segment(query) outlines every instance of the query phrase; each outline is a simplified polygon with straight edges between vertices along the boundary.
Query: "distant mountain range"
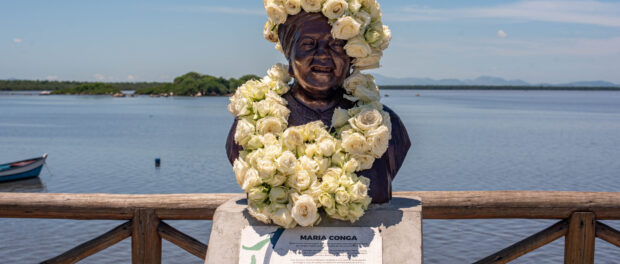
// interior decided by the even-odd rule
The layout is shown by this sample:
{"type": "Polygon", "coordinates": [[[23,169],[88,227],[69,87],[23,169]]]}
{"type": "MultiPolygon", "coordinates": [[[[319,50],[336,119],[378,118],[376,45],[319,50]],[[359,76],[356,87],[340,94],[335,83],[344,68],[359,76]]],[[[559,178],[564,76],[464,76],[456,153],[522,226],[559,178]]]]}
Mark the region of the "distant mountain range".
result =
{"type": "Polygon", "coordinates": [[[482,76],[472,80],[472,79],[461,80],[457,79],[442,79],[438,80],[427,78],[395,78],[377,74],[373,74],[378,85],[436,85],[440,86],[444,85],[453,86],[468,86],[472,85],[491,86],[550,86],[573,87],[620,87],[620,84],[603,81],[584,81],[556,84],[543,83],[537,84],[533,84],[520,80],[507,80],[498,77],[482,76]]]}

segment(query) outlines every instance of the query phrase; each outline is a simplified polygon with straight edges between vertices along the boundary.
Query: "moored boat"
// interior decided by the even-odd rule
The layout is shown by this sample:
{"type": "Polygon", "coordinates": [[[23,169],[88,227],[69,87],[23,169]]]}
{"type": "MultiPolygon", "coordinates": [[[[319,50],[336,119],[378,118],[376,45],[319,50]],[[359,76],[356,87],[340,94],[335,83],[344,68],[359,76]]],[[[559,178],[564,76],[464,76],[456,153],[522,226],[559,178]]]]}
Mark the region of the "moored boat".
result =
{"type": "Polygon", "coordinates": [[[32,178],[38,177],[47,157],[47,154],[45,154],[41,157],[30,159],[14,162],[4,164],[0,164],[0,182],[32,178]]]}

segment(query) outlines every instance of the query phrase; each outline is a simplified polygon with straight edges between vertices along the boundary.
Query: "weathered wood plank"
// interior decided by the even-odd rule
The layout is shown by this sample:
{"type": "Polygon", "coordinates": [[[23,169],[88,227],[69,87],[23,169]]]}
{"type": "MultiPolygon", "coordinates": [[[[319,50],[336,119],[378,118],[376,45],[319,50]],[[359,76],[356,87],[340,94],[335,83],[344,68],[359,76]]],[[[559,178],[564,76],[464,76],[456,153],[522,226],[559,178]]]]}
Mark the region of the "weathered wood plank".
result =
{"type": "Polygon", "coordinates": [[[84,243],[77,246],[58,256],[43,262],[45,264],[57,264],[76,263],[81,260],[105,249],[131,236],[132,228],[132,222],[129,221],[109,231],[104,234],[84,243]]]}
{"type": "Polygon", "coordinates": [[[590,212],[574,212],[569,220],[569,227],[565,241],[565,264],[590,264],[594,263],[596,220],[594,213],[590,212]]]}
{"type": "Polygon", "coordinates": [[[618,247],[620,247],[620,231],[616,230],[609,226],[603,223],[597,221],[596,224],[596,236],[618,247]]]}
{"type": "Polygon", "coordinates": [[[547,244],[552,242],[566,234],[568,229],[568,221],[563,220],[535,234],[508,247],[475,263],[478,264],[500,264],[507,263],[515,259],[547,244]]]}
{"type": "Polygon", "coordinates": [[[136,209],[133,220],[132,241],[132,264],[142,264],[146,263],[153,264],[161,264],[161,239],[157,231],[157,227],[160,221],[153,209],[136,209]]]}
{"type": "MultiPolygon", "coordinates": [[[[568,218],[575,211],[589,211],[595,213],[598,220],[620,220],[620,192],[560,192],[526,191],[435,191],[432,192],[397,192],[393,195],[402,197],[415,196],[422,198],[424,208],[423,215],[425,219],[476,219],[499,218],[561,219],[568,218]]],[[[143,195],[109,194],[0,193],[0,218],[46,218],[69,219],[132,219],[134,208],[149,208],[155,210],[156,215],[162,219],[177,220],[210,220],[218,206],[238,194],[173,194],[143,195]]]]}
{"type": "Polygon", "coordinates": [[[42,193],[0,193],[0,218],[39,218],[72,219],[80,220],[87,219],[99,219],[132,220],[134,209],[139,208],[146,208],[155,209],[158,216],[165,219],[188,220],[211,219],[216,208],[221,204],[238,194],[167,194],[143,195],[121,194],[64,194],[42,193]]]}
{"type": "Polygon", "coordinates": [[[162,238],[167,240],[178,246],[183,249],[197,257],[204,260],[206,256],[207,249],[207,245],[206,245],[194,238],[183,233],[171,226],[163,222],[160,222],[158,229],[159,234],[162,238]]]}
{"type": "Polygon", "coordinates": [[[546,191],[432,191],[428,192],[397,192],[394,196],[413,195],[421,197],[423,205],[423,218],[428,219],[480,219],[503,218],[552,219],[566,219],[575,211],[587,211],[595,213],[598,220],[620,219],[620,192],[568,192],[546,191]]]}

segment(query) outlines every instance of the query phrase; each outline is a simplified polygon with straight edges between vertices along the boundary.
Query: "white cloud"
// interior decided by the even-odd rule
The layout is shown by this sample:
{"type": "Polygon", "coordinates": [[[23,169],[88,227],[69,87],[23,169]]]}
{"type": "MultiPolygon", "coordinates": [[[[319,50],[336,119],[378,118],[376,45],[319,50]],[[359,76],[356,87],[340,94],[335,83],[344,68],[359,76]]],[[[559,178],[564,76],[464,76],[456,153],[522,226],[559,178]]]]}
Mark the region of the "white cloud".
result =
{"type": "Polygon", "coordinates": [[[450,20],[455,19],[480,18],[493,18],[516,19],[531,21],[538,21],[568,23],[585,24],[612,27],[620,27],[620,3],[604,2],[593,0],[527,0],[514,3],[494,6],[490,7],[462,8],[442,9],[411,7],[402,9],[404,13],[396,13],[383,16],[387,19],[392,19],[400,21],[450,20]]]}
{"type": "Polygon", "coordinates": [[[20,38],[13,38],[13,42],[17,44],[21,44],[22,43],[22,39],[20,38]]]}
{"type": "Polygon", "coordinates": [[[58,80],[58,76],[53,75],[49,75],[44,78],[47,80],[58,80]]]}
{"type": "Polygon", "coordinates": [[[508,37],[508,34],[506,33],[501,29],[497,32],[497,36],[501,38],[505,38],[508,37]]]}
{"type": "Polygon", "coordinates": [[[128,80],[133,81],[137,79],[134,75],[128,75],[127,78],[128,80]]]}
{"type": "Polygon", "coordinates": [[[101,81],[105,80],[105,76],[101,74],[97,73],[98,74],[94,74],[93,76],[96,80],[101,81]]]}

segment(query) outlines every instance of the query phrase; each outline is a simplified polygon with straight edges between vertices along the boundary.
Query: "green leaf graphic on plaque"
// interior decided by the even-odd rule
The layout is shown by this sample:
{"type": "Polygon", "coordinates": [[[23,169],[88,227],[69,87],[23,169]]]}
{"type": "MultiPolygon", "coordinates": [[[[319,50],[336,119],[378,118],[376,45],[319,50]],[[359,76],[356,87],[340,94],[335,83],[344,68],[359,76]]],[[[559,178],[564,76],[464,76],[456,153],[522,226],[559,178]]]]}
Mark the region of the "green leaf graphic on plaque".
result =
{"type": "Polygon", "coordinates": [[[256,256],[254,255],[252,255],[251,264],[256,264],[256,256]]]}
{"type": "Polygon", "coordinates": [[[261,241],[255,245],[250,247],[242,246],[242,248],[246,250],[257,251],[259,250],[267,244],[271,239],[272,238],[268,238],[262,241],[261,241]]]}

